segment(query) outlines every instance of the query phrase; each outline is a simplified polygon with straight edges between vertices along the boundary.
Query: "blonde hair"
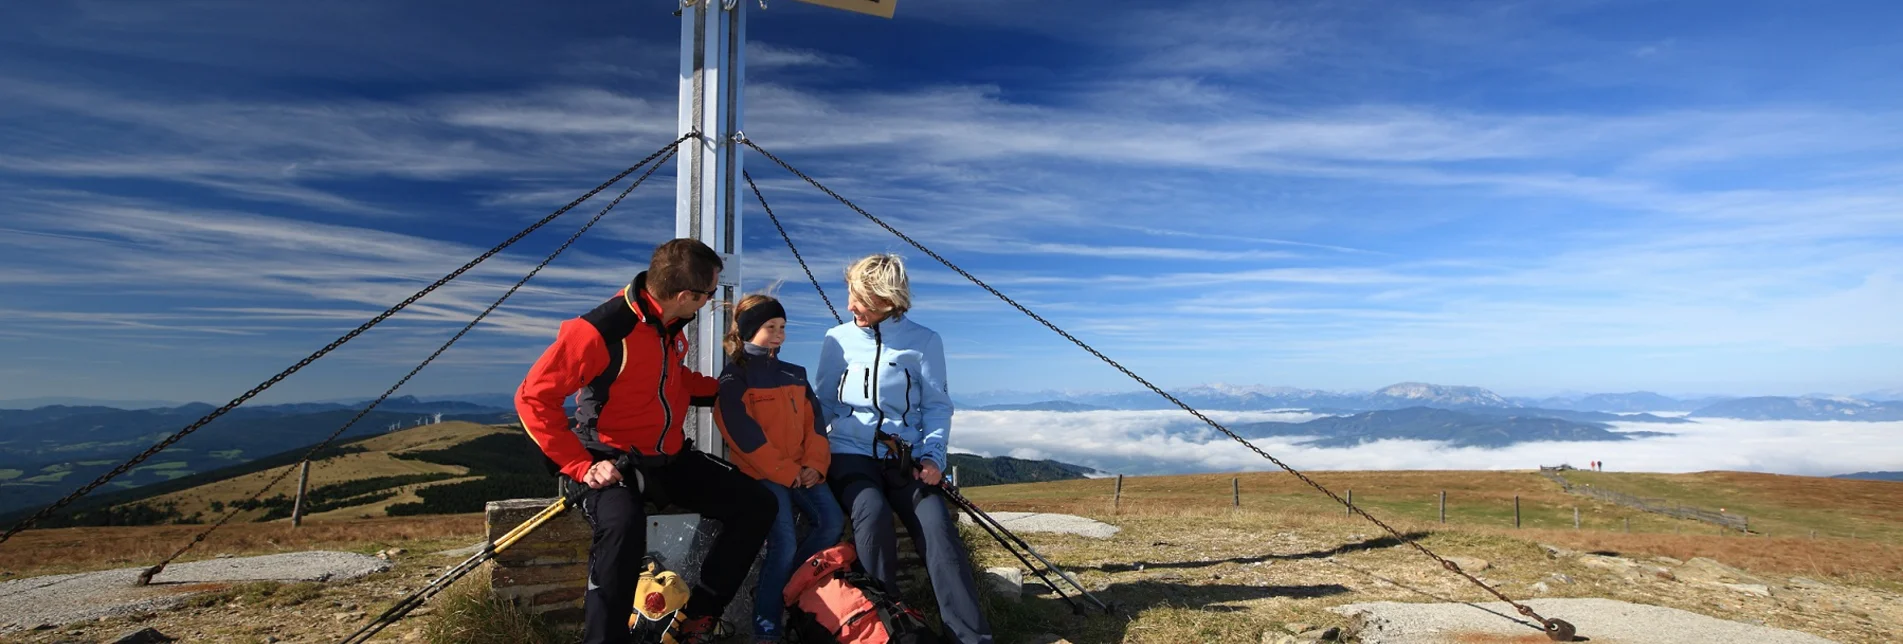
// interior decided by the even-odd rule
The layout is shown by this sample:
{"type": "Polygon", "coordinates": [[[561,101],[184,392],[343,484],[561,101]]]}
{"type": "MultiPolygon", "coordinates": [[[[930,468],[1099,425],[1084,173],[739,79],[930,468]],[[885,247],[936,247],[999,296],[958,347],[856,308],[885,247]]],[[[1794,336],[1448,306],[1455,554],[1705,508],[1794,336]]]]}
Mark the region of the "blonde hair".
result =
{"type": "Polygon", "coordinates": [[[755,293],[746,296],[733,305],[732,311],[729,317],[730,322],[723,338],[723,348],[730,359],[737,363],[745,364],[747,356],[743,346],[752,338],[740,338],[739,318],[740,314],[756,306],[775,301],[775,298],[769,295],[755,293]]]}
{"type": "MultiPolygon", "coordinates": [[[[854,262],[845,271],[850,296],[874,296],[892,304],[891,315],[904,314],[911,306],[908,277],[902,259],[897,254],[883,253],[868,256],[854,262]]],[[[872,302],[861,300],[868,304],[872,302]]]]}

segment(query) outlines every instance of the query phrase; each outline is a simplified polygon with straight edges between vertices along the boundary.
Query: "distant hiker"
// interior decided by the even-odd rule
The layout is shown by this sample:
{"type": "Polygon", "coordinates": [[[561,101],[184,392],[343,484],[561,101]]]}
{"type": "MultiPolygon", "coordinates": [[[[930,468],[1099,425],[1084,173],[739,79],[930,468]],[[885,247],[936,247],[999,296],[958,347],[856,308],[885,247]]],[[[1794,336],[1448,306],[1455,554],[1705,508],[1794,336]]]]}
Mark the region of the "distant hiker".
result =
{"type": "Polygon", "coordinates": [[[904,265],[897,255],[878,254],[855,261],[846,272],[852,321],[828,330],[822,346],[817,379],[820,403],[829,423],[833,458],[828,479],[851,519],[857,553],[868,574],[896,593],[897,544],[893,517],[896,510],[924,560],[949,635],[965,644],[991,643],[991,629],[978,604],[971,563],[946,500],[928,489],[942,484],[953,408],[947,389],[943,344],[939,335],[906,316],[912,303],[904,265]]]}
{"type": "Polygon", "coordinates": [[[647,549],[644,500],[661,498],[720,522],[722,527],[702,565],[692,596],[667,630],[664,641],[682,644],[712,642],[720,615],[743,582],[774,518],[776,503],[769,492],[728,463],[694,450],[685,442],[682,424],[690,405],[711,406],[720,383],[682,365],[689,345],[681,330],[716,293],[722,261],[712,249],[693,239],[674,239],[655,249],[649,267],[616,295],[591,311],[561,324],[557,338],[531,369],[516,395],[517,410],[529,434],[565,476],[564,485],[587,485],[581,508],[594,531],[584,605],[584,643],[628,643],[633,598],[647,549]],[[564,411],[564,398],[579,391],[573,427],[564,411]],[[624,473],[614,466],[626,454],[631,468],[624,473]]]}
{"type": "Polygon", "coordinates": [[[841,508],[824,482],[832,457],[823,419],[804,367],[777,359],[785,337],[786,313],[780,301],[765,295],[749,295],[738,303],[723,343],[729,360],[719,379],[720,393],[715,415],[735,463],[748,475],[754,477],[777,501],[778,511],[767,537],[766,558],[760,570],[755,603],[754,640],[761,643],[781,641],[786,605],[783,593],[797,566],[822,550],[839,543],[844,520],[841,508]],[[794,507],[813,523],[809,536],[796,542],[794,507]]]}

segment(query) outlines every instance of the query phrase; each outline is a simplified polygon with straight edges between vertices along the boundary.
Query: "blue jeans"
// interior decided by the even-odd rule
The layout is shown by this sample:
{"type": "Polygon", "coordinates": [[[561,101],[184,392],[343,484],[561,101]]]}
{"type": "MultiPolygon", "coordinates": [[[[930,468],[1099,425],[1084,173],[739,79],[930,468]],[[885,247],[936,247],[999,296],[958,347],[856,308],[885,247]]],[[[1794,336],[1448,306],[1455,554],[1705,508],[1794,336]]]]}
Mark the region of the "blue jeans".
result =
{"type": "Polygon", "coordinates": [[[795,568],[818,552],[839,543],[843,530],[843,513],[829,487],[824,484],[808,488],[790,488],[762,479],[761,484],[777,499],[779,510],[768,534],[765,559],[760,570],[759,584],[755,600],[755,640],[774,641],[780,639],[786,603],[782,594],[795,568]],[[812,528],[805,540],[796,541],[794,505],[812,522],[812,528]]]}

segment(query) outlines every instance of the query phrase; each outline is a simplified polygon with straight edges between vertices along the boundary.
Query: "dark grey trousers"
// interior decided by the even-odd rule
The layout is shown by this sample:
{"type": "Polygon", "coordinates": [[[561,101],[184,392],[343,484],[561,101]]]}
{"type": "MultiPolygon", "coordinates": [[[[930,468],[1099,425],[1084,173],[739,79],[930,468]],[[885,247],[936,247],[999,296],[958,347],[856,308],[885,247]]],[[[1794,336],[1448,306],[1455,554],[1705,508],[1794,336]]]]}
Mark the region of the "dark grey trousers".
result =
{"type": "Polygon", "coordinates": [[[924,485],[916,481],[900,487],[886,486],[880,461],[863,455],[833,454],[828,478],[851,520],[858,557],[869,575],[895,591],[898,561],[897,540],[893,519],[895,512],[911,536],[925,565],[939,606],[941,617],[951,636],[962,644],[990,644],[993,640],[989,624],[979,606],[971,561],[958,533],[957,524],[943,495],[930,493],[924,485]]]}

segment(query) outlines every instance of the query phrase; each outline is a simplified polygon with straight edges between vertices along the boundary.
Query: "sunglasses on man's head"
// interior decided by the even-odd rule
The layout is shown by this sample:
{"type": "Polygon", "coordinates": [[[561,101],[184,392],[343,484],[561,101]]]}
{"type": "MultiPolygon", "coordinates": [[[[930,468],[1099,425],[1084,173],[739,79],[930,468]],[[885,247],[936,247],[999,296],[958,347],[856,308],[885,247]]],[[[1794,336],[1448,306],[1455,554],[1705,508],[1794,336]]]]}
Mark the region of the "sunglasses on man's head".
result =
{"type": "Polygon", "coordinates": [[[719,291],[719,286],[717,286],[712,289],[706,290],[699,290],[689,289],[690,292],[702,295],[703,297],[711,299],[717,295],[719,291]]]}

